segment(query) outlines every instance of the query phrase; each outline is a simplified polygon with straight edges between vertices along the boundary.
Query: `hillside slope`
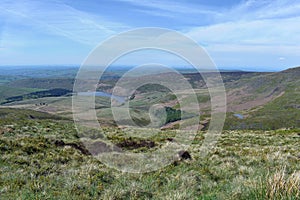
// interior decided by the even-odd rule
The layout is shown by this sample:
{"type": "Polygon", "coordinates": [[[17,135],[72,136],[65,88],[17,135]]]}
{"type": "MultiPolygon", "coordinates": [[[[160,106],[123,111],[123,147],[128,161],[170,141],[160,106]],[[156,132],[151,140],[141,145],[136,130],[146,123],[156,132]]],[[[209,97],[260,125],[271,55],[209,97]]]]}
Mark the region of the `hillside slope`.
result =
{"type": "Polygon", "coordinates": [[[245,115],[245,119],[236,119],[235,121],[236,127],[242,126],[245,128],[253,127],[266,129],[274,129],[286,127],[300,127],[300,72],[300,67],[297,67],[280,72],[256,76],[240,80],[234,85],[229,85],[228,100],[229,112],[239,112],[245,115]]]}

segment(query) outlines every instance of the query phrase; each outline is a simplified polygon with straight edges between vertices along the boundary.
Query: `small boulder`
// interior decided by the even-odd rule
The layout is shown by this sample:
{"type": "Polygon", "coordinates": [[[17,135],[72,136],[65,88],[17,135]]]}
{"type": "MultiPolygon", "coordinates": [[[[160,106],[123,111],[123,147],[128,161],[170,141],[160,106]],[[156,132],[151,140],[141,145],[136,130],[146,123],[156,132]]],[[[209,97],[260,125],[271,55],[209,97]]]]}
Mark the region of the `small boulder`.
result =
{"type": "Polygon", "coordinates": [[[184,150],[182,150],[178,152],[179,158],[182,160],[188,160],[186,159],[192,160],[192,158],[189,152],[184,150]]]}

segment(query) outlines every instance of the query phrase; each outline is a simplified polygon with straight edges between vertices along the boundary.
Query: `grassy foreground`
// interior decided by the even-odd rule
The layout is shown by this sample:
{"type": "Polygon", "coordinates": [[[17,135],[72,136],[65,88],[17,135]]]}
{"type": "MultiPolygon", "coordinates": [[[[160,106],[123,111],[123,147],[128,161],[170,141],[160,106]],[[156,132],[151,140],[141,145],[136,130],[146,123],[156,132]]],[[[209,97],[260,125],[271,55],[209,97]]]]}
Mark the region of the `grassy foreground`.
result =
{"type": "MultiPolygon", "coordinates": [[[[99,161],[80,149],[80,142],[72,122],[45,116],[41,119],[35,119],[35,113],[30,113],[29,117],[25,114],[17,120],[6,118],[0,119],[0,199],[291,199],[300,199],[300,130],[254,131],[224,131],[217,145],[205,159],[199,159],[199,151],[203,137],[203,131],[198,134],[189,150],[193,160],[182,160],[157,171],[144,174],[132,174],[119,172],[105,166],[99,161]]],[[[169,131],[162,131],[159,136],[151,139],[157,144],[164,142],[163,138],[169,137],[169,131]]],[[[105,129],[111,134],[118,134],[118,129],[105,129]]],[[[142,147],[141,152],[146,150],[142,147]]]]}

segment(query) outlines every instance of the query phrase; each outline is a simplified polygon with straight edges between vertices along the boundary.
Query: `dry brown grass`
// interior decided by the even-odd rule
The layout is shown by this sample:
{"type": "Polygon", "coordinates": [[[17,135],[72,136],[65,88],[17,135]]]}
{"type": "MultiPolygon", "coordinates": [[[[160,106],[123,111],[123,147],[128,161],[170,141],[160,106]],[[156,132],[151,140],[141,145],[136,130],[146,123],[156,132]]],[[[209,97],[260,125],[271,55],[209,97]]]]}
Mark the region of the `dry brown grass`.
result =
{"type": "Polygon", "coordinates": [[[295,199],[300,199],[300,172],[295,172],[290,175],[287,174],[285,169],[276,172],[275,174],[268,178],[266,185],[266,195],[267,199],[289,199],[289,197],[293,197],[295,199]]]}

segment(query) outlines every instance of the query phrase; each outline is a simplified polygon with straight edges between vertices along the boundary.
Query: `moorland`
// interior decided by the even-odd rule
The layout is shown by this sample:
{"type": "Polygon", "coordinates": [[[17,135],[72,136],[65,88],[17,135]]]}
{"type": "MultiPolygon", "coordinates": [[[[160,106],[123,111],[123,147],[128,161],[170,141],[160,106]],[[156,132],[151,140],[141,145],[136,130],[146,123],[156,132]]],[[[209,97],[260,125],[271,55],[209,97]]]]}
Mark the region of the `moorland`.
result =
{"type": "MultiPolygon", "coordinates": [[[[186,153],[173,163],[157,171],[140,174],[125,173],[108,167],[93,156],[82,143],[73,121],[72,105],[73,87],[78,67],[45,67],[2,68],[0,74],[0,197],[4,199],[300,199],[300,67],[291,68],[280,72],[263,72],[221,71],[227,97],[227,110],[223,133],[217,143],[205,158],[199,157],[199,151],[210,122],[211,108],[209,91],[201,75],[192,70],[181,70],[182,75],[192,86],[198,101],[198,105],[190,105],[191,91],[183,89],[177,97],[167,88],[154,83],[139,87],[132,96],[124,96],[121,89],[116,95],[124,100],[112,102],[109,95],[120,78],[126,72],[119,68],[108,72],[99,80],[97,91],[107,94],[95,96],[95,110],[105,136],[114,144],[129,152],[151,152],[172,141],[180,124],[187,124],[200,117],[201,128],[186,153]],[[116,124],[111,110],[112,104],[120,110],[125,110],[123,102],[129,102],[131,118],[138,127],[146,126],[150,123],[149,108],[159,103],[166,112],[166,120],[158,126],[158,134],[145,139],[140,137],[138,130],[129,136],[123,132],[131,127],[127,118],[116,124]],[[179,101],[191,108],[189,113],[181,113],[179,101]],[[199,106],[201,113],[195,113],[192,106],[199,106]]],[[[160,73],[161,78],[168,78],[171,73],[160,73]]],[[[215,77],[214,72],[205,72],[211,79],[215,77]]],[[[130,77],[127,81],[134,81],[141,77],[130,77]]]]}

